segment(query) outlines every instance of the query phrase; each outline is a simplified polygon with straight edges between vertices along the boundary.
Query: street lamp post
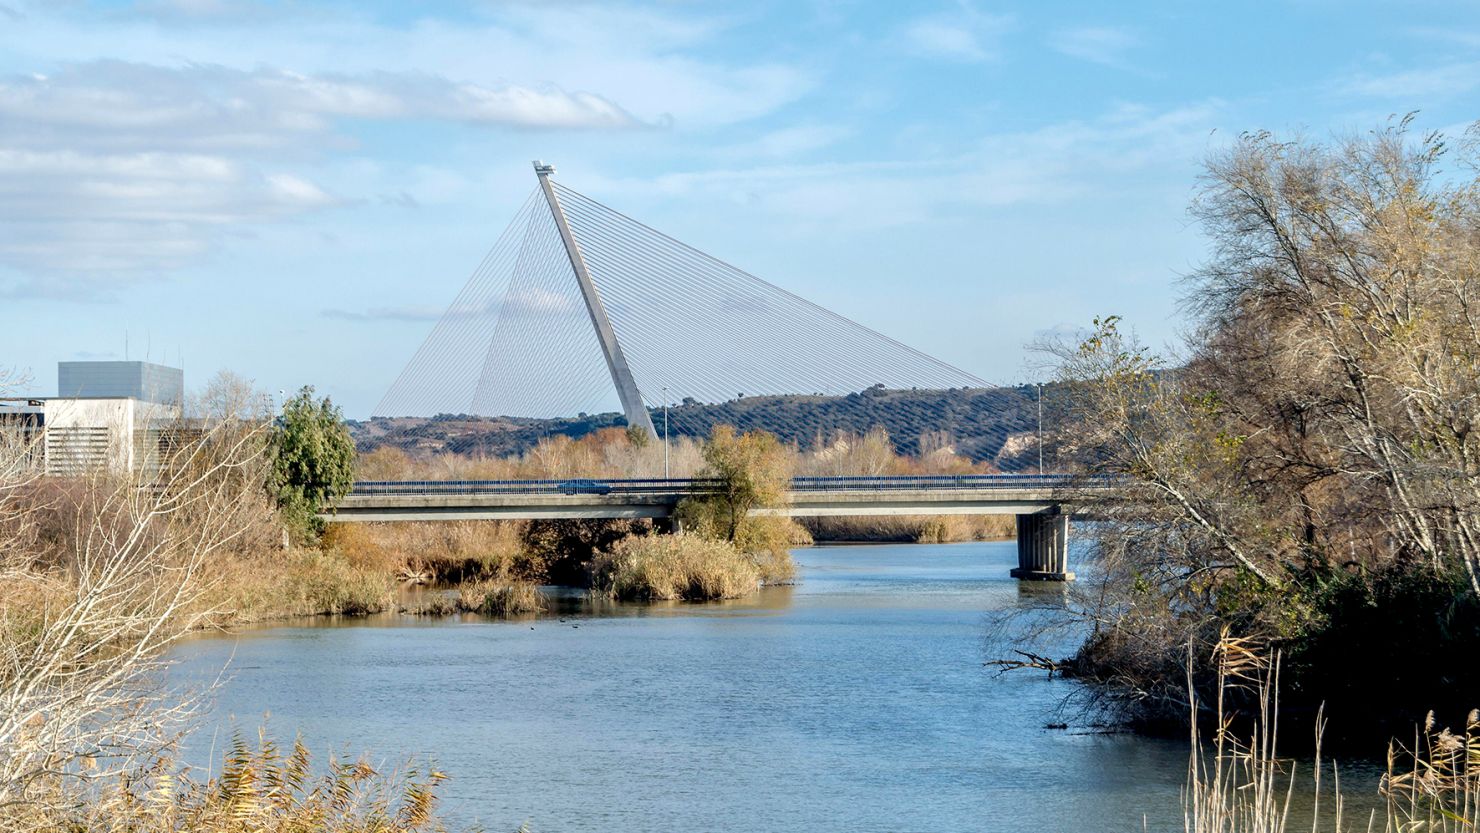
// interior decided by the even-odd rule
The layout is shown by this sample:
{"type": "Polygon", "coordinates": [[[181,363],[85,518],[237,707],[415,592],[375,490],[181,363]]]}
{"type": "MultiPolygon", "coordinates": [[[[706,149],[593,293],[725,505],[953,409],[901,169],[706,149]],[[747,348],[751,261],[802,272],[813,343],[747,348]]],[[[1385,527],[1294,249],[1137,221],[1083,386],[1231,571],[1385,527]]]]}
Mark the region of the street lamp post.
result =
{"type": "Polygon", "coordinates": [[[665,472],[665,479],[670,479],[669,439],[668,416],[668,389],[665,385],[662,389],[663,393],[663,433],[665,472]]]}

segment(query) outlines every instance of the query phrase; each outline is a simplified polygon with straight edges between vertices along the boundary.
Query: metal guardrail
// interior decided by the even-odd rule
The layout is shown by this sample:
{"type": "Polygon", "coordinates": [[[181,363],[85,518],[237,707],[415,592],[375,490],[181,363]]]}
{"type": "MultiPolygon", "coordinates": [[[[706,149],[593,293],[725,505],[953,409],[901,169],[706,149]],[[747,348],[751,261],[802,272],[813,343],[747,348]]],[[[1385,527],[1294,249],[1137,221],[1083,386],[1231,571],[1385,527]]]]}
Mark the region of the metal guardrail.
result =
{"type": "MultiPolygon", "coordinates": [[[[350,496],[395,495],[479,495],[502,494],[538,495],[623,494],[699,494],[716,490],[720,482],[715,479],[694,478],[676,479],[602,479],[575,478],[564,480],[369,481],[355,482],[350,496]]],[[[989,474],[973,475],[794,477],[790,488],[795,492],[1057,489],[1073,486],[1109,486],[1113,478],[1044,474],[989,474]]]]}

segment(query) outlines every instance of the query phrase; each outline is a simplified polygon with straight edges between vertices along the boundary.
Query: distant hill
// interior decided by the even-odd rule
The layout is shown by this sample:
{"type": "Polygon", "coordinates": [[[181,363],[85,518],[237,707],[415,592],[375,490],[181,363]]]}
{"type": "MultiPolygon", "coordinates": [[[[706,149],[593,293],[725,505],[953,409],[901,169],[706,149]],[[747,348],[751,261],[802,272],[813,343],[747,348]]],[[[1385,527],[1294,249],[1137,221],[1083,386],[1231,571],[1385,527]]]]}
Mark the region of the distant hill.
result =
{"type": "MultiPolygon", "coordinates": [[[[668,410],[670,436],[706,436],[714,424],[726,423],[742,430],[763,429],[805,450],[843,433],[862,434],[879,425],[887,430],[899,453],[915,457],[921,450],[949,446],[974,461],[989,461],[1010,472],[1028,465],[1026,458],[1037,417],[1033,388],[969,388],[946,390],[891,390],[878,387],[845,396],[756,396],[715,404],[688,402],[668,410]]],[[[501,456],[523,453],[545,436],[564,435],[576,438],[600,429],[625,424],[620,414],[606,413],[561,419],[535,419],[442,414],[431,418],[402,417],[350,422],[351,431],[362,453],[388,444],[417,455],[449,452],[501,456]]],[[[654,411],[654,422],[662,432],[662,411],[654,411]]]]}

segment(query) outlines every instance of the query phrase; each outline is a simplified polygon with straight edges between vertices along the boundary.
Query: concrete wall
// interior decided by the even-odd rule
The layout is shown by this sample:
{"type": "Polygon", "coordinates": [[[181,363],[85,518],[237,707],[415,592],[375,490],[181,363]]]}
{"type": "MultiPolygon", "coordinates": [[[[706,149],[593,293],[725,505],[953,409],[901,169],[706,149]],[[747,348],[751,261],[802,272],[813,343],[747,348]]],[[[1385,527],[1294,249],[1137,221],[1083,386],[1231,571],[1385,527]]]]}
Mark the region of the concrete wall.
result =
{"type": "Polygon", "coordinates": [[[139,410],[137,400],[130,398],[109,398],[105,399],[51,399],[45,403],[45,467],[48,474],[75,475],[103,468],[119,471],[131,471],[136,464],[139,410]]]}

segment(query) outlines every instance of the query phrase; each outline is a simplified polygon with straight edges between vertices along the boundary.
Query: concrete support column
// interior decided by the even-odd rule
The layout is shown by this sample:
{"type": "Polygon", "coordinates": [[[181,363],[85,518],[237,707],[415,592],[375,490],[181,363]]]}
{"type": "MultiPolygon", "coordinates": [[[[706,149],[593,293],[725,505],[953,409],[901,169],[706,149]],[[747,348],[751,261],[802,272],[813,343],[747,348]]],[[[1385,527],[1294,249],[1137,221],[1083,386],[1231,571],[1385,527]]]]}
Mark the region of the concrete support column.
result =
{"type": "Polygon", "coordinates": [[[1011,571],[1011,577],[1025,580],[1072,581],[1076,576],[1067,567],[1067,546],[1069,530],[1069,517],[1056,511],[1016,516],[1019,566],[1011,571]]]}

